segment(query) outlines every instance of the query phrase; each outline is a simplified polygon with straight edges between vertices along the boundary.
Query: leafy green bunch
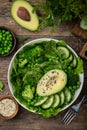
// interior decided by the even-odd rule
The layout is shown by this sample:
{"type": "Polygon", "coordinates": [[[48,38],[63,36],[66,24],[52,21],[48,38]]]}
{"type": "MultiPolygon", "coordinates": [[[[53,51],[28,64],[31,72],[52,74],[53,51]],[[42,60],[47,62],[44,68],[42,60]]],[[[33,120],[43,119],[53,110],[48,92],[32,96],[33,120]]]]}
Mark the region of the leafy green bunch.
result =
{"type": "Polygon", "coordinates": [[[69,21],[70,21],[76,18],[78,18],[82,19],[87,16],[87,1],[85,0],[46,0],[46,3],[42,4],[41,3],[36,5],[38,6],[36,7],[41,7],[42,11],[42,15],[44,15],[40,17],[41,22],[40,26],[40,30],[41,29],[47,26],[52,26],[52,28],[55,24],[56,22],[59,26],[62,22],[69,21]]]}

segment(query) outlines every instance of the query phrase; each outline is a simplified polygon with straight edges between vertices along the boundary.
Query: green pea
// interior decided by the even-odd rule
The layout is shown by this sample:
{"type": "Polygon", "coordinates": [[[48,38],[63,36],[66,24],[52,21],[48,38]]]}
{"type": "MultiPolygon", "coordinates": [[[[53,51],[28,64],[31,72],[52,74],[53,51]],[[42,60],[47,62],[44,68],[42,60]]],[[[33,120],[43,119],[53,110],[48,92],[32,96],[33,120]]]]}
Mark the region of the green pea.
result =
{"type": "Polygon", "coordinates": [[[69,86],[69,90],[72,90],[72,86],[69,86]]]}
{"type": "Polygon", "coordinates": [[[9,41],[9,37],[7,36],[6,35],[6,40],[9,41]]]}
{"type": "Polygon", "coordinates": [[[6,45],[8,43],[6,39],[5,42],[6,45]]]}
{"type": "Polygon", "coordinates": [[[4,37],[1,39],[5,41],[5,37],[4,37]]]}
{"type": "Polygon", "coordinates": [[[53,112],[55,110],[52,108],[50,108],[50,112],[53,112]]]}
{"type": "Polygon", "coordinates": [[[9,34],[9,37],[12,38],[12,34],[9,34]]]}
{"type": "Polygon", "coordinates": [[[28,65],[29,69],[31,66],[29,63],[28,65]]]}
{"type": "Polygon", "coordinates": [[[77,88],[77,86],[73,86],[73,89],[76,90],[77,88]]]}
{"type": "Polygon", "coordinates": [[[2,35],[0,35],[0,39],[2,39],[2,35]]]}
{"type": "Polygon", "coordinates": [[[42,97],[38,96],[38,99],[42,99],[42,97]]]}
{"type": "Polygon", "coordinates": [[[3,35],[6,31],[4,30],[2,30],[3,35]]]}
{"type": "Polygon", "coordinates": [[[8,51],[6,50],[3,51],[6,53],[8,53],[8,51]]]}
{"type": "Polygon", "coordinates": [[[2,51],[1,53],[3,56],[4,52],[4,51],[2,51]]]}
{"type": "Polygon", "coordinates": [[[49,58],[49,62],[50,61],[53,59],[49,58]]]}
{"type": "Polygon", "coordinates": [[[32,101],[31,104],[32,105],[36,104],[32,101]]]}
{"type": "Polygon", "coordinates": [[[78,80],[77,84],[80,85],[80,82],[78,80]]]}
{"type": "Polygon", "coordinates": [[[7,34],[7,35],[11,33],[8,31],[6,31],[5,34],[7,34]]]}

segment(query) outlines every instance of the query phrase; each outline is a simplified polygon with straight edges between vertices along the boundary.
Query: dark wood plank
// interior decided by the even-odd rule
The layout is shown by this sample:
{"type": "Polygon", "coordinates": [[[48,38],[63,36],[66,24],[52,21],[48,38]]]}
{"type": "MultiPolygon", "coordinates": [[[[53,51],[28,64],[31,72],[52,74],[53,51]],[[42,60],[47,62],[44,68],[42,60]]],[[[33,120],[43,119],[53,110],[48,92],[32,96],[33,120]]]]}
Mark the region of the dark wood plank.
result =
{"type": "Polygon", "coordinates": [[[71,32],[75,35],[81,38],[86,39],[87,39],[87,31],[81,29],[80,26],[80,22],[79,21],[77,22],[76,23],[72,29],[71,32]]]}
{"type": "Polygon", "coordinates": [[[87,41],[81,50],[79,54],[80,56],[86,60],[87,60],[87,41]]]}
{"type": "Polygon", "coordinates": [[[14,31],[16,35],[23,35],[38,36],[44,36],[42,35],[47,36],[72,36],[71,29],[73,25],[72,26],[70,22],[66,24],[66,23],[63,24],[59,26],[56,26],[55,29],[56,29],[54,33],[53,34],[51,30],[52,28],[51,27],[47,27],[44,29],[40,31],[31,32],[31,31],[25,29],[17,24],[12,18],[13,17],[7,17],[3,16],[5,17],[0,17],[0,26],[5,26],[10,28],[10,29],[14,30],[14,31]]]}

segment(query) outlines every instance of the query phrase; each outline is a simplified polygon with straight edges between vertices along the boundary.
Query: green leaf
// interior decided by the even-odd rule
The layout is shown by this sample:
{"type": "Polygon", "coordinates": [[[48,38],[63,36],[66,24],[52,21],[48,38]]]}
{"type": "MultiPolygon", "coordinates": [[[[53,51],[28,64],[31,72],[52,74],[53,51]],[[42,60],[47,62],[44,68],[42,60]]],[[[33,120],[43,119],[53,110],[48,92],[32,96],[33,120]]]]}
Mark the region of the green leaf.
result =
{"type": "Polygon", "coordinates": [[[79,77],[78,74],[72,73],[74,72],[70,70],[69,69],[67,73],[68,79],[67,86],[72,86],[77,85],[75,84],[79,81],[79,77]]]}
{"type": "Polygon", "coordinates": [[[81,60],[79,56],[77,59],[78,60],[78,64],[75,70],[75,73],[78,74],[83,73],[83,63],[82,58],[81,60]]]}
{"type": "Polygon", "coordinates": [[[40,29],[42,29],[48,26],[54,27],[52,26],[56,25],[56,19],[58,19],[57,22],[58,20],[57,24],[59,25],[64,22],[66,21],[70,21],[76,18],[80,18],[81,19],[85,16],[87,16],[87,1],[85,0],[58,0],[60,1],[56,0],[46,0],[46,3],[38,3],[36,6],[36,8],[41,8],[42,14],[40,17],[40,29]]]}
{"type": "Polygon", "coordinates": [[[1,92],[4,87],[4,85],[2,81],[0,79],[0,90],[1,92]]]}

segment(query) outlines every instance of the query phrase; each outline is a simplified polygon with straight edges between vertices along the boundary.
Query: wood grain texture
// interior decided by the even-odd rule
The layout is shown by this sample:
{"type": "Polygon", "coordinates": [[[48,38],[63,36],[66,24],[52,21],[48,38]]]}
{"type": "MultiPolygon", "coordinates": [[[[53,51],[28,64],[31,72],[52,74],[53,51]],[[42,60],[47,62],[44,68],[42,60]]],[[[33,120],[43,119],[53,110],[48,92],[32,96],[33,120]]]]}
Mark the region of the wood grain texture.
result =
{"type": "Polygon", "coordinates": [[[79,54],[80,56],[86,60],[87,60],[87,41],[81,50],[79,54]]]}
{"type": "MultiPolygon", "coordinates": [[[[8,0],[2,2],[2,0],[0,0],[0,26],[5,26],[11,28],[16,34],[17,35],[28,35],[32,36],[30,35],[35,36],[44,36],[42,35],[46,36],[50,35],[51,36],[72,36],[71,30],[73,26],[73,25],[72,21],[71,23],[69,22],[63,23],[62,25],[54,27],[56,28],[56,29],[55,33],[52,33],[51,28],[52,27],[47,27],[41,31],[32,32],[23,28],[20,26],[12,19],[11,14],[11,6],[12,2],[8,2],[10,1],[8,0]]],[[[33,4],[38,2],[38,1],[42,1],[40,0],[36,0],[36,1],[35,3],[35,0],[32,0],[32,2],[33,4]]]]}
{"type": "MultiPolygon", "coordinates": [[[[62,25],[57,27],[56,30],[56,32],[52,34],[49,27],[48,27],[43,30],[39,32],[31,32],[27,30],[22,28],[14,22],[14,21],[11,17],[10,10],[11,2],[8,1],[10,0],[0,0],[0,26],[3,25],[8,27],[12,29],[15,33],[18,39],[19,39],[24,36],[29,36],[30,38],[22,44],[19,44],[19,42],[17,42],[17,46],[15,50],[10,56],[3,58],[0,57],[0,81],[1,79],[4,83],[4,87],[3,91],[0,92],[0,97],[6,95],[11,95],[11,93],[9,89],[7,76],[8,70],[9,65],[12,58],[16,51],[24,44],[34,39],[40,38],[43,37],[50,37],[52,38],[65,40],[77,53],[78,55],[81,50],[85,42],[85,41],[79,38],[74,36],[71,34],[71,30],[73,26],[73,23],[71,22],[62,24],[62,25]]],[[[77,116],[69,126],[64,125],[62,121],[62,119],[67,110],[64,111],[60,113],[56,116],[52,117],[48,119],[43,118],[41,115],[37,115],[26,110],[20,106],[19,111],[16,117],[11,120],[9,120],[5,121],[0,119],[0,130],[87,130],[87,104],[85,104],[80,110],[79,114],[77,116]]],[[[87,63],[86,61],[82,61],[84,62],[84,83],[82,91],[75,103],[77,103],[81,99],[84,94],[87,94],[87,63]]],[[[30,0],[31,3],[34,4],[38,1],[36,0],[30,0]]]]}
{"type": "Polygon", "coordinates": [[[80,26],[80,22],[78,20],[78,23],[77,21],[71,31],[73,34],[79,37],[87,40],[87,31],[81,29],[80,26]]]}

